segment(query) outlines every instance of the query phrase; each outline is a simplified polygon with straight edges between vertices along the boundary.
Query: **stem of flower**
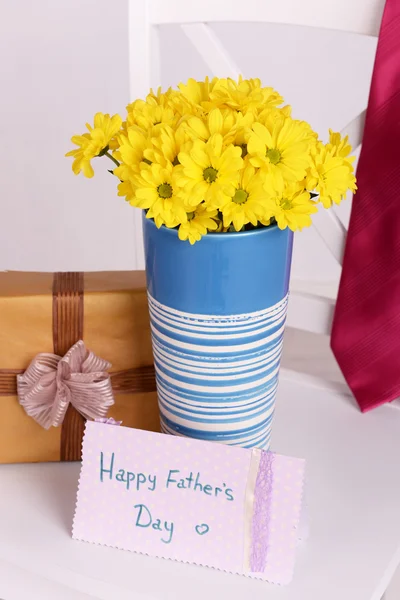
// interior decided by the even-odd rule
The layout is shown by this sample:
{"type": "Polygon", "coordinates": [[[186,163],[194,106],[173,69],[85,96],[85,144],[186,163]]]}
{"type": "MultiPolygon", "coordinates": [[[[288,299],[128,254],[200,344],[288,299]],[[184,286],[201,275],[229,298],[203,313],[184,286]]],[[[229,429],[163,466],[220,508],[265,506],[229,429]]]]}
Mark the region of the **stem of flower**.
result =
{"type": "Polygon", "coordinates": [[[120,166],[119,160],[118,162],[108,151],[104,153],[104,155],[111,159],[117,166],[120,166]]]}

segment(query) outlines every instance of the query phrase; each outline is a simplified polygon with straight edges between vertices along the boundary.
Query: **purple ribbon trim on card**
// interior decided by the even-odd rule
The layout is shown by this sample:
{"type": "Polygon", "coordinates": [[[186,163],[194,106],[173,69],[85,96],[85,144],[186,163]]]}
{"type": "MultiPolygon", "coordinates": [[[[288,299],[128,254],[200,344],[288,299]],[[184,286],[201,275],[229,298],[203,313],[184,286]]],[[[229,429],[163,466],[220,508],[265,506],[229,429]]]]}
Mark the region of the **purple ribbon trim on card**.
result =
{"type": "Polygon", "coordinates": [[[117,421],[111,417],[107,418],[108,417],[104,417],[100,418],[96,418],[95,421],[99,423],[112,425],[119,426],[122,424],[122,421],[117,421]]]}
{"type": "Polygon", "coordinates": [[[253,514],[251,536],[250,571],[256,573],[263,573],[266,567],[269,542],[269,535],[271,515],[271,500],[273,485],[273,471],[274,453],[262,451],[261,454],[258,472],[254,492],[253,514]]]}

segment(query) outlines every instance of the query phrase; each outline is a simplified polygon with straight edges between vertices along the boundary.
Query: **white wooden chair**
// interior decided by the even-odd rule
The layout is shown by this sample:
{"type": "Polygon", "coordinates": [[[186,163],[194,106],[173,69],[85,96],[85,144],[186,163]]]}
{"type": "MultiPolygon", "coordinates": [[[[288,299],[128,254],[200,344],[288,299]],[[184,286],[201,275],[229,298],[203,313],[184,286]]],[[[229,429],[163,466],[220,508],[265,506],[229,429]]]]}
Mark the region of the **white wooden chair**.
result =
{"type": "MultiPolygon", "coordinates": [[[[130,0],[129,32],[130,46],[130,98],[145,97],[150,87],[156,87],[160,84],[158,34],[159,27],[168,24],[180,24],[182,30],[204,60],[210,71],[210,75],[237,78],[241,72],[209,24],[217,22],[257,22],[285,24],[333,29],[377,37],[385,0],[370,0],[366,3],[362,0],[272,0],[204,0],[197,2],[189,0],[130,0]]],[[[296,286],[296,281],[292,281],[290,306],[288,314],[288,325],[303,330],[319,334],[330,334],[335,298],[323,296],[313,291],[312,286],[296,286]]],[[[346,229],[333,208],[328,211],[321,210],[314,218],[314,226],[336,261],[341,265],[346,233],[346,229]]],[[[365,110],[343,129],[341,133],[348,134],[354,150],[361,144],[365,115],[365,110]]],[[[141,229],[141,215],[135,212],[136,251],[136,267],[142,269],[144,262],[141,229]]]]}

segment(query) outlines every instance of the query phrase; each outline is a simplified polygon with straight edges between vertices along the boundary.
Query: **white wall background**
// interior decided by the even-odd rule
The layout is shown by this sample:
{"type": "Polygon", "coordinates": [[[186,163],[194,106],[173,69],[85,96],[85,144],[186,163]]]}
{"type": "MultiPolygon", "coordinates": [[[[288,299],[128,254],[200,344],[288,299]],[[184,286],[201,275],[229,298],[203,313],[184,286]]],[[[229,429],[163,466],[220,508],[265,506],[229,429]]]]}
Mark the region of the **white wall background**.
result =
{"type": "MultiPolygon", "coordinates": [[[[69,141],[72,134],[82,132],[86,121],[91,121],[95,112],[122,112],[128,101],[128,49],[127,0],[0,0],[0,269],[35,270],[93,270],[133,268],[133,208],[116,196],[116,181],[107,171],[106,159],[95,159],[95,178],[90,180],[72,175],[71,161],[63,156],[72,146],[69,141]]],[[[377,40],[355,35],[286,26],[253,24],[248,25],[220,24],[215,29],[245,75],[262,78],[264,84],[276,87],[293,107],[295,115],[307,120],[326,137],[328,128],[340,129],[365,107],[377,40]]],[[[173,85],[189,77],[202,78],[207,74],[207,68],[176,25],[161,28],[161,61],[163,86],[173,85]]],[[[303,279],[330,281],[338,276],[338,267],[313,229],[297,234],[293,272],[294,276],[303,279]]],[[[351,208],[349,201],[342,211],[345,221],[351,208]]]]}

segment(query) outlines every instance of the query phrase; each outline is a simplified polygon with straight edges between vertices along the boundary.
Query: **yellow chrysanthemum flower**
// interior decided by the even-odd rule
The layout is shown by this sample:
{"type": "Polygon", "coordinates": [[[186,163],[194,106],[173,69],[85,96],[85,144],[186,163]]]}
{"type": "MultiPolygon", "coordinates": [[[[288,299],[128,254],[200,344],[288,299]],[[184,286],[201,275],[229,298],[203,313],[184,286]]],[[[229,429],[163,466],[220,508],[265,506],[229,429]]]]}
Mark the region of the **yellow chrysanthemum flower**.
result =
{"type": "Polygon", "coordinates": [[[223,112],[225,119],[229,118],[228,112],[233,115],[234,124],[235,136],[233,141],[234,145],[240,146],[242,150],[242,157],[244,158],[247,154],[247,143],[250,136],[252,132],[252,125],[254,124],[256,117],[254,113],[248,112],[245,116],[241,112],[231,111],[231,109],[225,109],[223,112]]]}
{"type": "Polygon", "coordinates": [[[258,221],[265,216],[266,198],[266,194],[263,188],[263,180],[260,173],[246,160],[245,165],[241,172],[241,177],[228,203],[226,203],[222,209],[224,227],[226,228],[233,224],[236,231],[240,231],[246,223],[250,223],[255,226],[257,226],[258,221]]]}
{"type": "Polygon", "coordinates": [[[220,109],[216,108],[212,108],[207,116],[199,117],[190,117],[180,125],[192,139],[199,139],[206,142],[211,136],[217,133],[223,136],[224,145],[233,144],[242,148],[242,158],[247,154],[247,141],[251,133],[251,127],[254,123],[255,117],[253,113],[249,112],[245,115],[229,108],[220,109]]]}
{"type": "Polygon", "coordinates": [[[123,197],[125,197],[125,200],[131,204],[134,205],[135,196],[136,190],[136,186],[134,186],[131,180],[127,179],[128,180],[121,181],[118,185],[118,196],[123,197]]]}
{"type": "Polygon", "coordinates": [[[178,121],[176,123],[177,126],[183,121],[187,120],[190,116],[195,116],[204,117],[204,111],[202,107],[195,104],[191,102],[180,93],[178,91],[175,96],[171,97],[169,104],[170,108],[172,108],[178,117],[178,121]]]}
{"type": "Polygon", "coordinates": [[[187,222],[180,225],[178,232],[178,238],[184,241],[188,240],[191,245],[200,240],[202,236],[206,234],[209,231],[216,231],[218,228],[218,224],[215,219],[219,211],[215,210],[208,210],[205,203],[201,203],[193,212],[189,213],[187,222]]]}
{"type": "Polygon", "coordinates": [[[355,156],[350,156],[352,149],[349,140],[348,136],[342,137],[340,133],[333,132],[332,130],[329,130],[329,142],[327,145],[327,149],[331,152],[333,156],[338,156],[346,160],[349,164],[350,168],[352,168],[352,164],[355,160],[355,156]]]}
{"type": "Polygon", "coordinates": [[[291,117],[292,109],[290,105],[286,105],[282,107],[272,107],[264,108],[258,113],[257,120],[265,124],[265,122],[269,120],[271,116],[275,116],[283,118],[284,117],[291,117]]]}
{"type": "Polygon", "coordinates": [[[355,192],[357,188],[354,174],[354,170],[348,159],[341,156],[336,155],[329,146],[319,142],[311,152],[311,165],[307,174],[306,181],[306,186],[309,191],[314,191],[319,194],[319,200],[325,208],[331,207],[333,203],[338,204],[342,201],[348,190],[355,192]]]}
{"type": "Polygon", "coordinates": [[[73,172],[77,175],[82,171],[85,176],[89,178],[93,177],[94,172],[90,161],[95,157],[104,155],[108,151],[111,141],[116,135],[122,124],[122,118],[118,115],[110,116],[109,114],[97,113],[94,118],[94,126],[85,124],[90,133],[85,133],[81,135],[75,135],[70,140],[79,147],[70,151],[65,155],[74,157],[72,168],[73,172]]]}
{"type": "Polygon", "coordinates": [[[188,80],[186,84],[180,83],[178,87],[182,95],[191,103],[198,106],[202,107],[204,102],[209,102],[210,97],[210,93],[214,87],[218,80],[219,79],[215,77],[210,81],[207,76],[203,82],[198,82],[192,78],[188,80]]]}
{"type": "Polygon", "coordinates": [[[288,184],[282,194],[271,199],[273,204],[271,207],[271,216],[274,217],[279,228],[283,230],[287,227],[293,231],[300,230],[304,227],[310,226],[312,222],[311,215],[317,211],[315,203],[311,201],[309,192],[296,186],[288,184]]]}
{"type": "MultiPolygon", "coordinates": [[[[178,92],[170,87],[163,93],[162,89],[160,85],[155,93],[152,88],[146,98],[146,101],[150,104],[156,104],[160,106],[164,106],[166,107],[170,105],[171,101],[178,93],[178,92]]],[[[135,103],[131,103],[128,107],[133,105],[135,103]]]]}
{"type": "Polygon", "coordinates": [[[164,224],[168,227],[174,227],[187,221],[187,217],[186,208],[182,198],[178,194],[179,190],[178,181],[178,172],[181,167],[174,167],[170,162],[163,166],[157,163],[146,166],[141,170],[140,175],[136,176],[133,183],[136,187],[135,196],[130,204],[143,209],[148,210],[147,216],[154,219],[158,228],[164,224]]]}
{"type": "Polygon", "coordinates": [[[154,129],[154,134],[151,138],[151,150],[145,156],[152,162],[158,162],[163,165],[166,161],[171,163],[175,166],[179,164],[178,154],[182,151],[188,151],[192,144],[189,136],[183,127],[179,127],[175,130],[168,125],[162,125],[154,129]]]}
{"type": "Polygon", "coordinates": [[[279,106],[283,102],[283,98],[271,87],[261,87],[261,83],[259,79],[244,80],[240,77],[238,83],[231,79],[219,79],[214,86],[210,96],[211,101],[217,106],[230,108],[245,114],[249,111],[279,106]]]}
{"type": "Polygon", "coordinates": [[[232,111],[229,111],[229,114],[224,114],[217,108],[213,108],[206,117],[201,118],[196,116],[188,118],[181,126],[192,139],[199,139],[205,142],[213,135],[220,134],[223,138],[224,144],[227,145],[233,142],[236,132],[236,120],[232,111]]]}
{"type": "Polygon", "coordinates": [[[161,101],[153,96],[148,95],[146,101],[138,100],[127,106],[127,124],[128,128],[133,125],[136,125],[145,131],[151,130],[155,126],[162,124],[173,126],[177,123],[179,117],[165,98],[161,101]]]}
{"type": "Polygon", "coordinates": [[[282,190],[285,182],[290,181],[294,182],[302,180],[310,163],[310,147],[311,143],[309,131],[301,123],[290,118],[278,117],[274,114],[265,124],[258,122],[253,124],[251,134],[248,141],[247,148],[251,163],[257,167],[262,167],[265,171],[271,189],[282,190]]]}
{"type": "Polygon", "coordinates": [[[229,196],[233,194],[238,181],[243,163],[241,156],[241,149],[232,145],[224,148],[221,134],[215,134],[206,142],[195,140],[190,152],[181,152],[178,159],[183,167],[180,177],[179,183],[184,189],[186,201],[197,205],[204,199],[210,208],[219,209],[229,200],[229,196]]]}
{"type": "Polygon", "coordinates": [[[165,201],[155,203],[146,213],[146,218],[153,219],[158,229],[159,228],[164,225],[168,228],[176,228],[187,219],[186,207],[181,199],[177,199],[171,209],[169,203],[165,201]]]}
{"type": "Polygon", "coordinates": [[[141,168],[143,168],[143,163],[149,164],[151,160],[152,145],[147,133],[137,126],[132,126],[127,130],[126,134],[119,136],[119,150],[113,154],[122,163],[113,172],[120,180],[125,181],[132,178],[139,173],[141,168]]]}

